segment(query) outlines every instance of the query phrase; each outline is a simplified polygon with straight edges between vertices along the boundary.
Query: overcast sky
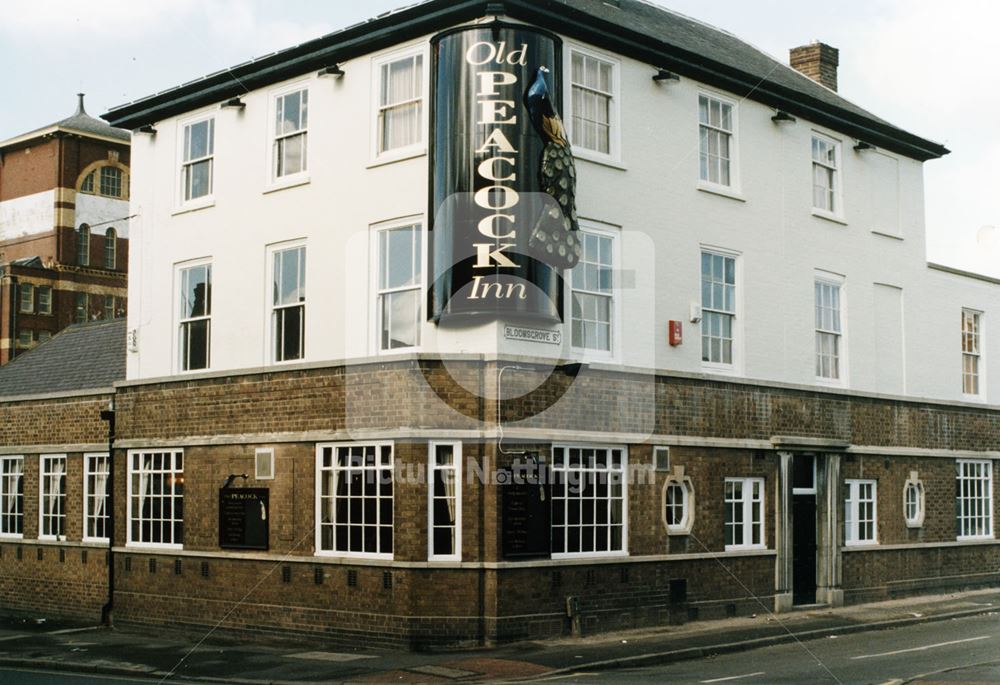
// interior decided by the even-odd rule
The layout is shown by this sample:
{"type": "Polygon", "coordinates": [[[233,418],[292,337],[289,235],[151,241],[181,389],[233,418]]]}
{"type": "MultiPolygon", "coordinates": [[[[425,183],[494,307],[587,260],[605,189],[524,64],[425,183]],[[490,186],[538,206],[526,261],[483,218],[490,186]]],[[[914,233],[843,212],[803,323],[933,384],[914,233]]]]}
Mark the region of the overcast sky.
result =
{"type": "MultiPolygon", "coordinates": [[[[661,4],[731,32],[787,63],[787,48],[818,39],[840,48],[840,93],[882,117],[923,137],[945,143],[953,154],[925,165],[929,259],[1000,277],[1000,87],[1000,51],[996,48],[1000,2],[991,0],[658,0],[661,4]]],[[[76,92],[87,92],[87,110],[95,117],[109,108],[345,26],[405,4],[407,0],[285,0],[276,3],[263,0],[18,0],[3,2],[0,37],[1,140],[50,123],[73,112],[76,92]]]]}

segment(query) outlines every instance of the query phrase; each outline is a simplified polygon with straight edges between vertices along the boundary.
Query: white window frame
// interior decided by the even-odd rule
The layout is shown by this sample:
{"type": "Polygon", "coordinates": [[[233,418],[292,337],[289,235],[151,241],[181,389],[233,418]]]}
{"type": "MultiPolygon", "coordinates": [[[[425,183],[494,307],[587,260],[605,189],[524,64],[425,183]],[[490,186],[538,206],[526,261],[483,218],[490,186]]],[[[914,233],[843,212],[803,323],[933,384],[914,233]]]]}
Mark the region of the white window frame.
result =
{"type": "MultiPolygon", "coordinates": [[[[151,448],[149,449],[129,450],[127,454],[126,487],[126,546],[130,547],[160,549],[183,549],[183,539],[184,535],[182,529],[181,542],[151,542],[134,539],[132,534],[133,514],[132,508],[133,488],[133,476],[139,474],[142,470],[136,471],[133,465],[135,456],[141,458],[146,454],[153,454],[170,455],[171,463],[169,469],[163,468],[157,473],[172,474],[171,492],[175,493],[178,482],[183,488],[184,480],[185,452],[180,448],[151,448]],[[180,458],[181,468],[176,468],[178,456],[180,458]]],[[[180,522],[183,529],[184,519],[169,518],[171,519],[156,519],[160,521],[180,522]]],[[[140,516],[139,523],[141,529],[143,520],[140,516]]],[[[184,493],[182,489],[180,497],[184,500],[184,493]]],[[[172,493],[170,497],[177,497],[172,493]]],[[[173,530],[170,537],[173,539],[173,530]]],[[[172,508],[172,513],[177,510],[172,508]]]]}
{"type": "Polygon", "coordinates": [[[370,270],[371,290],[373,294],[372,310],[371,343],[370,348],[372,353],[379,356],[421,351],[425,338],[427,278],[428,258],[428,234],[423,217],[415,216],[371,226],[371,266],[370,270]],[[421,252],[419,262],[420,272],[419,285],[403,286],[383,290],[380,286],[380,262],[383,256],[380,250],[381,232],[413,226],[420,233],[417,241],[421,252]],[[417,345],[382,349],[382,332],[383,296],[393,293],[418,289],[418,310],[416,319],[417,333],[417,345]]]}
{"type": "Polygon", "coordinates": [[[268,314],[266,328],[266,338],[268,342],[268,354],[266,363],[276,365],[300,363],[306,361],[306,325],[308,309],[308,251],[305,239],[269,245],[266,250],[267,260],[267,277],[265,283],[265,301],[268,314]],[[304,249],[302,278],[303,288],[306,293],[306,300],[288,305],[275,305],[272,285],[275,275],[275,258],[277,254],[290,250],[304,249]],[[296,359],[278,360],[278,342],[277,313],[279,309],[289,309],[295,307],[303,307],[301,341],[302,355],[296,359]]]}
{"type": "Polygon", "coordinates": [[[39,454],[38,540],[65,540],[67,535],[67,513],[68,459],[66,454],[39,454]],[[53,478],[51,463],[62,463],[60,491],[55,493],[51,492],[49,486],[53,478]],[[54,521],[57,528],[61,528],[61,532],[53,533],[45,533],[46,524],[54,521]],[[55,512],[48,512],[48,500],[56,499],[55,512]]]}
{"type": "Polygon", "coordinates": [[[371,119],[371,159],[373,164],[380,164],[426,154],[429,124],[429,87],[430,73],[428,44],[422,43],[374,56],[372,60],[371,97],[372,114],[371,119]],[[419,128],[420,135],[418,140],[408,145],[381,151],[381,142],[382,129],[381,125],[383,105],[381,104],[382,70],[383,66],[397,61],[419,57],[421,58],[421,90],[419,100],[415,98],[405,102],[395,103],[393,106],[419,101],[421,105],[419,128]]]}
{"type": "Polygon", "coordinates": [[[215,161],[217,154],[217,128],[216,113],[212,111],[203,111],[186,118],[177,121],[177,138],[176,169],[177,189],[176,194],[177,206],[180,211],[186,211],[212,205],[214,200],[216,186],[215,161]],[[185,129],[205,121],[210,121],[211,137],[211,153],[205,156],[190,160],[185,160],[185,129]],[[209,192],[204,195],[188,199],[186,197],[186,189],[187,167],[202,161],[209,161],[209,192]]]}
{"type": "Polygon", "coordinates": [[[671,473],[670,446],[653,446],[653,468],[655,472],[671,473]],[[663,458],[661,460],[661,454],[663,458]]]}
{"type": "Polygon", "coordinates": [[[25,459],[23,455],[2,455],[0,459],[0,539],[24,539],[25,502],[24,486],[25,482],[24,463],[25,459]],[[15,479],[13,473],[7,474],[7,464],[19,464],[20,469],[16,479],[22,493],[5,493],[9,489],[14,490],[13,483],[15,479]],[[17,533],[9,532],[3,529],[3,524],[10,517],[19,522],[21,532],[17,533]],[[15,511],[9,514],[7,512],[10,506],[9,500],[12,496],[15,500],[14,505],[15,511]]]}
{"type": "Polygon", "coordinates": [[[125,178],[126,174],[119,168],[109,164],[105,164],[94,170],[97,189],[97,194],[106,197],[124,199],[126,196],[124,190],[126,186],[125,178]],[[117,186],[118,193],[106,192],[106,178],[114,178],[114,182],[117,186]],[[117,174],[117,178],[113,177],[117,174]]]}
{"type": "Polygon", "coordinates": [[[622,165],[620,112],[621,108],[621,63],[619,59],[610,54],[574,43],[567,43],[564,48],[563,122],[570,140],[574,157],[602,163],[609,163],[613,165],[622,165]],[[609,64],[611,68],[612,91],[605,94],[610,96],[609,107],[609,152],[607,153],[572,143],[574,135],[573,128],[574,115],[573,100],[572,60],[574,53],[609,64]]]}
{"type": "Polygon", "coordinates": [[[35,287],[37,310],[38,315],[51,315],[53,312],[53,304],[52,300],[53,296],[53,288],[49,285],[44,285],[35,287]],[[46,293],[46,297],[43,298],[42,293],[46,293]]]}
{"type": "MultiPolygon", "coordinates": [[[[99,496],[91,492],[90,483],[90,477],[103,475],[108,476],[110,471],[95,471],[91,469],[91,459],[103,459],[106,468],[110,468],[110,460],[107,452],[83,453],[83,469],[84,473],[83,482],[83,521],[82,540],[86,542],[108,542],[108,536],[92,536],[88,534],[90,521],[99,518],[91,509],[91,499],[99,496]]],[[[107,476],[105,479],[104,510],[100,517],[108,519],[108,495],[107,491],[108,481],[107,476]]],[[[108,522],[106,521],[104,530],[108,530],[108,522]]]]}
{"type": "Polygon", "coordinates": [[[994,538],[994,510],[993,493],[993,460],[958,459],[956,463],[956,512],[957,540],[978,540],[994,538]],[[975,522],[982,518],[989,532],[985,534],[962,534],[968,520],[975,522]],[[962,516],[963,508],[962,503],[965,499],[977,504],[973,516],[962,516]],[[983,475],[977,477],[964,474],[968,467],[979,466],[983,475]]]}
{"type": "Polygon", "coordinates": [[[924,522],[926,509],[925,496],[925,488],[916,471],[911,471],[903,486],[902,500],[904,519],[907,528],[921,528],[924,522]],[[914,506],[915,510],[911,516],[910,511],[910,492],[915,492],[915,497],[914,506]]]}
{"type": "Polygon", "coordinates": [[[847,327],[847,303],[846,280],[842,275],[817,270],[814,275],[814,305],[813,309],[814,317],[813,365],[815,382],[819,384],[841,387],[849,386],[848,344],[847,327]],[[816,310],[819,304],[815,299],[816,284],[838,288],[839,306],[838,314],[840,333],[819,328],[816,322],[816,310]],[[820,376],[817,372],[818,354],[818,335],[822,334],[837,334],[838,355],[837,359],[838,367],[838,378],[820,376]]]}
{"type": "Polygon", "coordinates": [[[845,479],[844,483],[847,489],[847,494],[844,501],[844,546],[869,546],[878,544],[878,484],[876,479],[845,479]],[[871,504],[871,512],[872,538],[861,539],[860,516],[862,504],[871,504]],[[860,495],[861,486],[871,486],[871,497],[862,499],[860,495]]]}
{"type": "Polygon", "coordinates": [[[697,187],[712,192],[718,192],[724,195],[741,197],[741,185],[739,143],[739,102],[721,93],[705,89],[699,89],[696,94],[694,111],[697,155],[695,155],[697,187]],[[729,137],[729,185],[701,178],[701,131],[703,126],[726,134],[725,130],[700,121],[700,101],[702,97],[709,99],[709,103],[714,100],[731,107],[731,129],[728,133],[729,137]]]}
{"type": "MultiPolygon", "coordinates": [[[[621,248],[621,231],[606,224],[601,225],[593,221],[583,220],[580,224],[580,232],[593,234],[599,237],[611,239],[612,257],[611,263],[610,322],[610,350],[602,350],[575,346],[573,339],[573,298],[574,289],[572,269],[564,275],[566,286],[564,290],[564,339],[568,339],[574,358],[586,360],[615,361],[619,359],[621,351],[621,317],[622,301],[620,280],[621,248]]],[[[607,297],[606,293],[581,289],[581,293],[607,297]]]]}
{"type": "Polygon", "coordinates": [[[91,230],[88,224],[84,223],[77,228],[75,233],[76,243],[76,265],[86,267],[90,266],[91,230]]]}
{"type": "MultiPolygon", "coordinates": [[[[318,443],[316,447],[315,468],[315,523],[314,552],[315,556],[350,558],[392,560],[397,541],[394,523],[397,506],[397,490],[399,485],[395,478],[396,451],[393,441],[365,441],[363,442],[350,442],[318,443]],[[341,551],[334,549],[322,549],[322,486],[323,472],[327,470],[337,471],[337,450],[341,448],[374,448],[379,459],[383,447],[390,448],[390,463],[387,467],[380,464],[370,468],[377,470],[387,470],[393,474],[392,491],[392,512],[393,520],[390,524],[392,531],[392,551],[388,553],[341,551]],[[322,459],[324,449],[332,449],[333,465],[329,470],[323,467],[322,459]]],[[[333,527],[334,548],[336,544],[336,503],[334,509],[334,516],[328,525],[333,527]]],[[[376,527],[382,527],[377,499],[376,509],[379,522],[376,527]]],[[[332,497],[336,499],[337,480],[334,480],[334,489],[332,497]]],[[[377,540],[381,542],[381,530],[377,540]]]]}
{"type": "Polygon", "coordinates": [[[17,309],[18,313],[33,314],[35,311],[36,289],[34,285],[30,283],[20,283],[18,286],[18,305],[17,309]],[[27,293],[27,309],[25,306],[25,293],[27,293]]]}
{"type": "Polygon", "coordinates": [[[89,293],[78,291],[74,293],[74,298],[73,323],[86,323],[90,319],[89,310],[90,308],[89,293]]]}
{"type": "Polygon", "coordinates": [[[103,265],[105,269],[113,270],[117,270],[117,230],[110,226],[106,231],[104,235],[103,265]]]}
{"type": "Polygon", "coordinates": [[[283,86],[272,91],[269,96],[267,163],[268,163],[266,190],[275,190],[289,186],[303,184],[309,181],[309,154],[308,150],[311,137],[309,133],[309,118],[312,114],[309,99],[312,82],[300,80],[283,86]],[[277,129],[277,104],[280,99],[299,92],[305,92],[307,101],[306,112],[306,125],[292,133],[278,134],[277,129]],[[277,171],[278,159],[277,149],[279,140],[300,136],[304,136],[303,149],[303,167],[300,171],[278,175],[277,171]]]}
{"type": "MultiPolygon", "coordinates": [[[[560,443],[552,445],[551,471],[552,475],[552,506],[556,506],[555,481],[557,472],[569,472],[568,461],[568,450],[606,450],[609,458],[612,450],[621,451],[621,460],[620,469],[610,466],[603,471],[609,473],[613,471],[620,474],[622,493],[622,514],[621,550],[565,552],[556,552],[553,544],[551,555],[552,559],[590,558],[599,557],[627,557],[629,553],[629,524],[628,501],[629,497],[628,480],[628,449],[626,445],[612,445],[577,443],[560,443]],[[564,466],[560,467],[556,462],[555,453],[557,449],[564,449],[564,466]]],[[[609,491],[608,498],[609,506],[609,528],[608,547],[611,548],[610,529],[610,510],[611,506],[610,483],[608,483],[609,491]]],[[[589,469],[579,467],[574,469],[578,473],[589,469]]],[[[566,516],[564,528],[569,528],[569,520],[566,516]]],[[[556,526],[552,525],[550,536],[556,526]]],[[[581,523],[576,527],[581,527],[586,524],[581,523]]],[[[569,498],[565,498],[568,507],[569,498]]]]}
{"type": "Polygon", "coordinates": [[[961,343],[962,349],[962,398],[971,401],[986,401],[984,338],[984,314],[982,310],[967,307],[963,307],[961,311],[962,315],[961,343]],[[976,393],[969,393],[966,389],[966,381],[967,375],[965,365],[967,358],[976,360],[976,393]],[[972,317],[976,327],[972,334],[976,347],[974,352],[966,351],[966,317],[972,317]]]}
{"type": "Polygon", "coordinates": [[[433,561],[445,561],[460,562],[462,558],[462,485],[463,472],[462,465],[462,443],[458,441],[430,441],[428,445],[428,476],[427,480],[428,510],[428,560],[433,561]],[[454,551],[450,554],[434,554],[434,531],[435,527],[434,512],[435,497],[434,493],[435,477],[436,471],[453,471],[455,487],[454,492],[451,496],[455,500],[454,523],[454,551]],[[436,463],[436,451],[438,447],[452,447],[452,465],[442,467],[436,463]]]}
{"type": "Polygon", "coordinates": [[[676,465],[665,480],[661,495],[661,506],[662,520],[669,536],[689,535],[693,528],[695,513],[695,493],[692,479],[685,474],[684,466],[676,465]],[[681,519],[678,523],[670,524],[667,514],[668,503],[667,498],[670,488],[677,488],[682,497],[680,505],[682,513],[681,519]]]}
{"type": "Polygon", "coordinates": [[[254,476],[255,480],[273,480],[275,477],[275,454],[273,448],[255,448],[255,467],[254,476]],[[266,474],[262,474],[260,467],[262,457],[266,460],[268,470],[266,474]]]}
{"type": "Polygon", "coordinates": [[[813,130],[810,137],[810,187],[812,191],[811,204],[813,215],[834,219],[842,222],[844,217],[843,198],[843,166],[842,141],[820,132],[813,130]],[[816,190],[815,181],[815,170],[817,166],[833,172],[833,210],[817,206],[815,195],[816,190]],[[836,161],[835,166],[831,166],[825,162],[816,160],[813,154],[813,140],[821,141],[833,148],[836,161]]]}
{"type": "Polygon", "coordinates": [[[728,508],[730,503],[737,503],[742,509],[742,542],[735,542],[731,544],[725,544],[725,550],[730,551],[756,549],[766,549],[766,534],[765,517],[766,513],[765,482],[762,477],[726,477],[724,481],[723,498],[724,511],[723,520],[723,538],[725,542],[725,528],[728,515],[728,508]],[[728,483],[741,483],[741,499],[728,499],[726,493],[728,483]],[[755,526],[759,527],[759,543],[753,543],[753,532],[755,526]],[[759,486],[759,500],[754,499],[755,486],[759,486]],[[756,521],[754,517],[754,504],[757,504],[756,521]]]}
{"type": "Polygon", "coordinates": [[[702,318],[699,324],[699,345],[698,356],[701,361],[701,368],[707,372],[737,375],[741,373],[743,348],[743,280],[742,276],[743,260],[741,253],[725,248],[702,244],[698,253],[698,296],[702,311],[702,318]],[[708,361],[702,359],[701,347],[705,329],[708,324],[706,313],[728,314],[729,312],[705,306],[702,289],[702,256],[706,253],[734,259],[734,309],[731,329],[732,339],[731,363],[708,361]]]}
{"type": "Polygon", "coordinates": [[[185,270],[202,266],[208,266],[210,270],[209,275],[209,283],[214,291],[214,266],[213,259],[209,257],[180,263],[174,265],[173,303],[174,329],[174,362],[177,374],[184,374],[206,372],[211,369],[212,359],[212,296],[210,292],[208,300],[208,314],[204,316],[192,317],[182,317],[181,312],[181,306],[180,299],[182,295],[183,274],[185,270]],[[183,325],[203,320],[208,320],[206,367],[196,369],[185,369],[182,359],[183,347],[182,343],[183,325]]]}

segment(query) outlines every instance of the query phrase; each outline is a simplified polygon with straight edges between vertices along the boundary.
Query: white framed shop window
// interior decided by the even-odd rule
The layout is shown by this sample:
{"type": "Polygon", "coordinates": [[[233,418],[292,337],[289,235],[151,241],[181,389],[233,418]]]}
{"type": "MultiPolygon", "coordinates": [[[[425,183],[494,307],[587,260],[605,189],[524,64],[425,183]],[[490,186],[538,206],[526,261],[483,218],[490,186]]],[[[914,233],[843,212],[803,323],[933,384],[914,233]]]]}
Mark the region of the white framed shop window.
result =
{"type": "Polygon", "coordinates": [[[957,539],[989,539],[994,537],[993,526],[992,460],[957,460],[956,493],[957,539]]]}
{"type": "Polygon", "coordinates": [[[181,549],[183,545],[184,455],[182,449],[158,449],[154,450],[129,450],[128,455],[127,488],[127,545],[137,546],[172,549],[181,549]]]}
{"type": "Polygon", "coordinates": [[[318,444],[316,450],[316,521],[315,544],[316,555],[382,559],[393,559],[394,467],[393,442],[383,442],[318,444]]]}
{"type": "Polygon", "coordinates": [[[553,558],[564,558],[627,555],[627,451],[625,447],[562,444],[552,447],[552,492],[551,549],[553,558]]]}
{"type": "Polygon", "coordinates": [[[724,492],[725,520],[725,550],[760,549],[765,548],[764,531],[764,478],[726,478],[724,492]]]}
{"type": "Polygon", "coordinates": [[[83,515],[84,522],[83,541],[107,541],[109,525],[107,484],[109,477],[109,462],[108,453],[87,453],[83,455],[84,465],[84,482],[83,515]]]}
{"type": "Polygon", "coordinates": [[[67,458],[65,454],[39,455],[39,539],[56,539],[65,538],[66,532],[66,484],[67,458]]]}
{"type": "Polygon", "coordinates": [[[10,539],[23,539],[24,485],[24,457],[19,455],[0,456],[0,537],[10,539]]]}
{"type": "Polygon", "coordinates": [[[847,479],[844,484],[845,488],[845,512],[844,517],[845,545],[868,545],[877,544],[877,482],[873,480],[847,479]]]}
{"type": "Polygon", "coordinates": [[[430,442],[428,446],[428,558],[433,561],[461,561],[462,509],[462,451],[460,442],[430,442]]]}

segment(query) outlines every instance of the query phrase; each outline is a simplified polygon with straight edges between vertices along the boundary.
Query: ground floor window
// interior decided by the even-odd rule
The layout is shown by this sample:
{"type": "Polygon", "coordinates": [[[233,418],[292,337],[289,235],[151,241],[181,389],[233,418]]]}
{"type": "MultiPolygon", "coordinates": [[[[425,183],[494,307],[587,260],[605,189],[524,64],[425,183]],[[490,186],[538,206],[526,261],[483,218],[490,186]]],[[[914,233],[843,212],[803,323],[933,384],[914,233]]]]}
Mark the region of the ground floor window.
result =
{"type": "Polygon", "coordinates": [[[622,447],[582,447],[554,446],[552,460],[552,555],[583,555],[620,554],[626,552],[626,482],[627,454],[622,447]]]}
{"type": "Polygon", "coordinates": [[[916,471],[911,471],[909,476],[904,485],[904,493],[903,497],[904,507],[904,517],[907,527],[912,528],[917,528],[923,526],[925,507],[925,496],[923,484],[919,479],[916,471]]]}
{"type": "Polygon", "coordinates": [[[957,534],[959,538],[993,538],[992,515],[992,462],[984,460],[959,460],[957,464],[956,501],[957,534]]]}
{"type": "Polygon", "coordinates": [[[845,544],[849,545],[864,544],[873,544],[877,542],[877,510],[876,501],[877,483],[873,480],[847,480],[844,487],[845,493],[845,544]]]}
{"type": "Polygon", "coordinates": [[[666,478],[663,489],[663,519],[669,535],[686,535],[691,532],[693,525],[693,510],[694,492],[692,480],[684,474],[684,466],[676,465],[666,478]]]}
{"type": "Polygon", "coordinates": [[[109,475],[109,459],[107,454],[86,454],[84,458],[84,518],[85,524],[84,539],[106,540],[108,536],[107,484],[109,475]]]}
{"type": "Polygon", "coordinates": [[[133,451],[129,454],[128,474],[128,542],[132,544],[162,545],[180,547],[183,541],[183,505],[184,483],[183,451],[179,450],[133,451]]]}
{"type": "Polygon", "coordinates": [[[23,533],[23,456],[6,456],[0,458],[0,535],[20,537],[23,533]]]}
{"type": "Polygon", "coordinates": [[[317,449],[317,524],[316,553],[391,558],[393,549],[393,447],[391,443],[319,445],[317,449]]]}
{"type": "Polygon", "coordinates": [[[429,447],[428,484],[429,538],[429,557],[435,560],[461,560],[461,449],[459,443],[431,443],[429,447]]]}
{"type": "Polygon", "coordinates": [[[40,479],[39,484],[40,524],[39,537],[44,538],[57,538],[65,535],[66,507],[66,455],[41,455],[40,460],[40,479]]]}
{"type": "Polygon", "coordinates": [[[764,501],[763,494],[764,482],[762,478],[726,478],[724,494],[725,516],[725,549],[756,548],[764,548],[764,501]]]}

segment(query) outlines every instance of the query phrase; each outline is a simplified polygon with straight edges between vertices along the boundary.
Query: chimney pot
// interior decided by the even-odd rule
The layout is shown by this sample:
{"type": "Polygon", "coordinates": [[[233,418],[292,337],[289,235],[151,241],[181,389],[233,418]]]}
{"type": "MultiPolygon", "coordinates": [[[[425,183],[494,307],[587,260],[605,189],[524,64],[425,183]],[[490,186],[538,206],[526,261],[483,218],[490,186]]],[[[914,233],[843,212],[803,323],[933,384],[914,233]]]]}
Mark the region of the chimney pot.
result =
{"type": "Polygon", "coordinates": [[[807,45],[793,48],[789,51],[791,67],[824,86],[834,91],[838,89],[837,71],[839,63],[839,50],[822,42],[815,41],[807,45]]]}

